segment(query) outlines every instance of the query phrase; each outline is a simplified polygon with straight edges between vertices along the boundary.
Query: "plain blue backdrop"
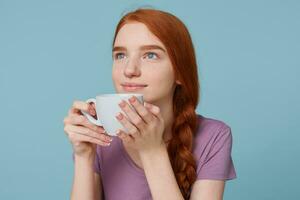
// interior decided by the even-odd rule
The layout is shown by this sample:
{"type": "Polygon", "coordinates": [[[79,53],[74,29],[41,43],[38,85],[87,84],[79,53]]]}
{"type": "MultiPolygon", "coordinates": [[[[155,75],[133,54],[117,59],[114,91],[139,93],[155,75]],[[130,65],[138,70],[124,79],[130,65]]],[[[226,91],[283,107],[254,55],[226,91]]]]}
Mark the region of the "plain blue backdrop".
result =
{"type": "Polygon", "coordinates": [[[300,144],[300,105],[299,85],[300,65],[299,57],[300,53],[300,1],[259,0],[245,1],[146,1],[74,1],[69,0],[33,1],[0,0],[0,121],[1,125],[0,166],[0,199],[6,200],[23,199],[51,200],[69,198],[73,175],[72,147],[63,131],[63,119],[75,99],[84,100],[97,94],[114,92],[111,76],[111,44],[115,27],[122,14],[141,6],[149,5],[172,13],[179,17],[189,28],[196,50],[201,88],[200,99],[197,112],[207,117],[218,119],[223,121],[232,127],[233,141],[232,155],[235,165],[238,178],[227,182],[224,200],[288,200],[300,199],[299,183],[300,173],[300,144]]]}

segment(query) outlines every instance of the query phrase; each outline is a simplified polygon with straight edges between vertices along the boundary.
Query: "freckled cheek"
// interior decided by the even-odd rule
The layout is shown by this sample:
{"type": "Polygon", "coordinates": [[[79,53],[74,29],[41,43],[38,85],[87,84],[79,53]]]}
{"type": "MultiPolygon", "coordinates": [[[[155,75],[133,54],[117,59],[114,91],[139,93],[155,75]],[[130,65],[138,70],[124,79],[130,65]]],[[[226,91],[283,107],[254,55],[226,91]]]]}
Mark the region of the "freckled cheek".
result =
{"type": "Polygon", "coordinates": [[[112,78],[113,82],[115,85],[115,86],[119,87],[120,82],[121,84],[121,78],[122,80],[121,76],[122,74],[121,70],[114,68],[113,67],[112,74],[112,78]]]}
{"type": "Polygon", "coordinates": [[[172,81],[173,77],[172,72],[168,70],[164,69],[159,69],[161,70],[157,69],[159,70],[151,70],[151,73],[149,70],[148,74],[150,75],[149,78],[153,80],[152,81],[157,83],[160,84],[163,82],[161,81],[165,82],[172,81]]]}

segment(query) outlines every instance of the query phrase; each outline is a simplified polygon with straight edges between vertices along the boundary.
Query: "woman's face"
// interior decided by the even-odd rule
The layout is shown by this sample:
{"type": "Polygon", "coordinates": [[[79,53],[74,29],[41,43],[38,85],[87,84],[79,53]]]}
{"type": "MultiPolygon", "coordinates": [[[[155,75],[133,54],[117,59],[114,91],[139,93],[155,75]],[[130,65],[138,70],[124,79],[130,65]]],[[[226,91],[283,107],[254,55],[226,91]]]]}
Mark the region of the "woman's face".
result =
{"type": "Polygon", "coordinates": [[[112,77],[115,89],[117,93],[142,93],[146,102],[152,103],[167,102],[172,100],[174,90],[176,85],[175,84],[173,68],[165,47],[156,36],[152,34],[144,24],[136,22],[134,23],[125,24],[119,31],[116,37],[113,50],[113,62],[112,77]],[[122,86],[127,83],[145,85],[145,87],[130,87],[122,86]]]}

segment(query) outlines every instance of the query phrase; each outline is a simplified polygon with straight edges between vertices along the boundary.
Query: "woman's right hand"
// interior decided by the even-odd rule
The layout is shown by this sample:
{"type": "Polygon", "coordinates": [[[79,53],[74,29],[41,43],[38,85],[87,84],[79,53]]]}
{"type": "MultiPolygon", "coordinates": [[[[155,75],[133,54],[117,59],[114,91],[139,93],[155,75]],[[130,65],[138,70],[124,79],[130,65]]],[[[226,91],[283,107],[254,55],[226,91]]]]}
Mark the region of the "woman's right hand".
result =
{"type": "Polygon", "coordinates": [[[89,104],[85,102],[81,101],[74,101],[74,102],[67,115],[64,119],[64,130],[72,144],[74,153],[79,156],[89,156],[96,152],[96,145],[107,146],[110,144],[112,137],[106,134],[104,129],[102,126],[98,126],[91,123],[79,110],[85,111],[89,113],[93,116],[96,116],[96,112],[95,109],[94,104],[89,104]]]}

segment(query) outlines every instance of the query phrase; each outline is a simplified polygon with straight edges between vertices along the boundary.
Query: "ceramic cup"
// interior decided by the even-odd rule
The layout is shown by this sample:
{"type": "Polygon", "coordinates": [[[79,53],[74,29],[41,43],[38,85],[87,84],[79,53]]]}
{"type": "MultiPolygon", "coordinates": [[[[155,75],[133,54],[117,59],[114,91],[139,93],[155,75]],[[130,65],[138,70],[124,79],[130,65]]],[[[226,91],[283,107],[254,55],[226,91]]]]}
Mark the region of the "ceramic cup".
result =
{"type": "Polygon", "coordinates": [[[131,104],[130,106],[129,99],[130,97],[135,96],[139,100],[141,104],[144,104],[143,98],[143,94],[133,93],[118,93],[114,94],[105,94],[97,95],[96,98],[91,98],[86,101],[88,103],[94,102],[96,110],[97,120],[88,113],[84,111],[81,111],[87,118],[90,122],[96,125],[101,126],[104,128],[107,134],[112,136],[116,136],[116,131],[119,129],[123,130],[124,132],[128,132],[124,126],[117,120],[115,116],[120,112],[124,115],[126,116],[126,115],[119,106],[118,104],[123,100],[127,101],[130,107],[134,109],[131,104]]]}

